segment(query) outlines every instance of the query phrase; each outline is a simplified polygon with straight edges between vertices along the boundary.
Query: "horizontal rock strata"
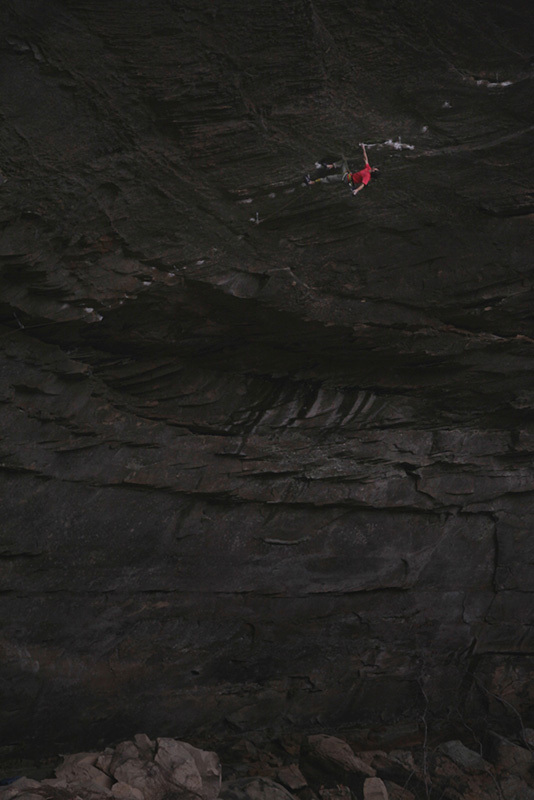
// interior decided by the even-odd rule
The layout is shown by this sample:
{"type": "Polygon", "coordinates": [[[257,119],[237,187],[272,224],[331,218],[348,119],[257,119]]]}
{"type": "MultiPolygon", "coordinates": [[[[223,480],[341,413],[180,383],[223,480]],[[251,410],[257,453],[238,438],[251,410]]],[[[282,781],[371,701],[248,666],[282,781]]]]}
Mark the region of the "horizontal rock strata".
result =
{"type": "Polygon", "coordinates": [[[0,406],[2,414],[0,576],[0,742],[5,754],[91,748],[141,729],[167,736],[256,729],[405,730],[422,739],[427,727],[484,730],[489,722],[502,734],[532,721],[533,406],[532,243],[532,73],[527,4],[468,3],[388,3],[191,1],[42,3],[6,1],[0,11],[0,406]],[[345,157],[359,169],[361,140],[383,177],[353,198],[342,186],[305,186],[302,177],[317,160],[345,157]]]}

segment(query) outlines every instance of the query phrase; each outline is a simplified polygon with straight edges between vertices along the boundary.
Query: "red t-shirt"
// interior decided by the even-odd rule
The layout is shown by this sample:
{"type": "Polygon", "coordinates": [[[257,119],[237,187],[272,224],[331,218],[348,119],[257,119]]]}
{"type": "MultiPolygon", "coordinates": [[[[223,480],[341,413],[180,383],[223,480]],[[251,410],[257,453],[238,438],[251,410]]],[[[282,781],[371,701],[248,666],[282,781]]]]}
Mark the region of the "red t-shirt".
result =
{"type": "Polygon", "coordinates": [[[361,184],[366,185],[370,182],[371,178],[371,167],[367,165],[362,169],[358,172],[351,174],[351,182],[354,184],[361,184]]]}

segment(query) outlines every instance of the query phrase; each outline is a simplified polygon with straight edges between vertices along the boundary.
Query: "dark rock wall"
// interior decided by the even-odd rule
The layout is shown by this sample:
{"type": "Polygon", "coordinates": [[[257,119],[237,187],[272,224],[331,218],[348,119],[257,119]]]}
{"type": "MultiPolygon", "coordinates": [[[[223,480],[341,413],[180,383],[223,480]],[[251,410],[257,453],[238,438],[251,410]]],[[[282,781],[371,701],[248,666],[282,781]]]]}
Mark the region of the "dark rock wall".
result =
{"type": "Polygon", "coordinates": [[[0,11],[0,352],[1,445],[0,636],[1,741],[6,747],[73,748],[143,730],[155,735],[286,726],[361,727],[428,724],[517,725],[517,712],[529,720],[534,666],[532,630],[533,409],[532,368],[532,57],[528,2],[399,2],[194,0],[76,1],[5,0],[0,11]],[[302,176],[317,159],[346,157],[357,167],[362,139],[383,177],[354,198],[343,187],[302,185],[302,176]]]}

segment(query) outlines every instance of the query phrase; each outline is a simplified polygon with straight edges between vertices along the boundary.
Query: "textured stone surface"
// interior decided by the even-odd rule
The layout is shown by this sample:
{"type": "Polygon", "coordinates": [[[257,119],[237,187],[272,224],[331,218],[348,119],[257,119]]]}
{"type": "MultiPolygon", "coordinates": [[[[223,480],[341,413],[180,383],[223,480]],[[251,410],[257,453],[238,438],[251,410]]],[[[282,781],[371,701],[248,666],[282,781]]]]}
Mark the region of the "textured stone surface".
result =
{"type": "Polygon", "coordinates": [[[373,777],[365,779],[363,793],[364,800],[389,800],[389,794],[386,786],[380,778],[373,777]]]}
{"type": "Polygon", "coordinates": [[[2,414],[0,576],[0,742],[8,749],[67,751],[129,736],[141,728],[154,735],[315,726],[381,729],[389,725],[455,724],[517,726],[517,712],[532,726],[533,649],[532,628],[533,499],[532,360],[532,77],[529,3],[421,2],[261,2],[194,0],[43,2],[5,0],[0,10],[0,408],[2,414]],[[362,139],[383,176],[354,199],[339,186],[304,187],[301,176],[320,158],[346,156],[357,164],[362,139]]]}
{"type": "Polygon", "coordinates": [[[221,786],[221,767],[217,754],[198,749],[188,743],[162,737],[153,742],[145,734],[138,734],[133,741],[122,742],[115,748],[108,748],[102,753],[82,753],[65,756],[55,771],[56,778],[46,779],[41,783],[24,778],[15,781],[6,788],[0,787],[0,800],[32,800],[35,796],[51,800],[69,800],[74,797],[88,800],[217,800],[221,786]]]}
{"type": "Polygon", "coordinates": [[[391,751],[388,753],[381,751],[365,751],[358,754],[360,758],[370,765],[375,771],[379,773],[381,778],[386,778],[402,785],[414,779],[420,780],[424,779],[420,768],[415,762],[412,754],[408,751],[391,751]]]}
{"type": "Polygon", "coordinates": [[[377,773],[367,762],[355,755],[348,743],[336,737],[324,735],[314,735],[307,738],[301,753],[301,766],[304,772],[318,770],[325,775],[334,779],[336,783],[349,784],[354,776],[373,776],[377,773]]]}
{"type": "Polygon", "coordinates": [[[478,753],[466,747],[461,741],[455,740],[441,744],[438,751],[444,754],[455,764],[462,769],[469,772],[487,772],[490,766],[488,762],[478,753]]]}
{"type": "Polygon", "coordinates": [[[415,800],[415,795],[409,790],[392,782],[386,780],[384,783],[388,792],[389,800],[415,800]]]}
{"type": "Polygon", "coordinates": [[[529,785],[534,788],[534,753],[532,749],[528,749],[496,735],[493,735],[491,743],[491,748],[493,759],[499,772],[506,774],[512,774],[522,779],[529,785]]]}
{"type": "MultiPolygon", "coordinates": [[[[447,800],[531,800],[534,794],[529,782],[527,751],[521,754],[513,751],[514,743],[500,737],[501,749],[497,748],[496,733],[484,759],[458,740],[449,741],[442,747],[429,750],[426,742],[407,751],[353,752],[347,742],[338,741],[337,750],[344,744],[344,761],[351,752],[354,759],[373,760],[380,775],[366,777],[363,773],[360,787],[337,782],[324,785],[321,774],[311,778],[309,783],[290,792],[270,777],[273,764],[284,765],[279,771],[295,773],[299,747],[287,749],[288,737],[261,741],[258,733],[254,735],[257,745],[243,738],[238,743],[220,742],[228,757],[224,767],[225,773],[232,776],[219,787],[211,783],[213,776],[221,777],[218,754],[199,750],[184,742],[159,738],[152,742],[145,734],[137,734],[133,741],[123,742],[100,753],[82,753],[65,757],[56,771],[57,778],[39,781],[26,778],[11,781],[6,787],[0,779],[0,800],[140,800],[186,800],[190,798],[217,798],[224,800],[433,800],[438,797],[447,800]],[[409,763],[413,768],[398,784],[386,778],[392,766],[387,761],[409,763]],[[185,750],[200,764],[201,784],[197,793],[190,779],[191,760],[182,758],[185,750]]],[[[300,736],[305,744],[305,735],[292,733],[293,745],[300,736]]]]}
{"type": "Polygon", "coordinates": [[[277,774],[278,781],[291,791],[302,789],[308,784],[297,765],[291,764],[280,769],[277,774]]]}
{"type": "Polygon", "coordinates": [[[288,792],[285,788],[278,783],[268,778],[262,777],[250,778],[240,779],[223,783],[220,796],[224,800],[293,800],[293,795],[288,792]]]}

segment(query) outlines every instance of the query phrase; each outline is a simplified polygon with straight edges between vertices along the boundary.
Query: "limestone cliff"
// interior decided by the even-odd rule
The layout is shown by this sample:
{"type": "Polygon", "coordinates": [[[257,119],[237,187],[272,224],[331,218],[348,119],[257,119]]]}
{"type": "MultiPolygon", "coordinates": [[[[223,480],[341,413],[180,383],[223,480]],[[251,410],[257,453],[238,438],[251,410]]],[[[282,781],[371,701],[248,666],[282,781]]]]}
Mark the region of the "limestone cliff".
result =
{"type": "Polygon", "coordinates": [[[5,0],[0,11],[0,354],[1,446],[0,721],[2,745],[75,749],[142,730],[159,736],[268,727],[368,728],[410,726],[517,725],[517,713],[532,724],[533,457],[532,190],[532,69],[528,2],[386,0],[259,0],[116,0],[5,0]],[[383,176],[354,198],[343,186],[305,186],[301,177],[319,160],[343,157],[359,167],[361,140],[383,176]]]}

